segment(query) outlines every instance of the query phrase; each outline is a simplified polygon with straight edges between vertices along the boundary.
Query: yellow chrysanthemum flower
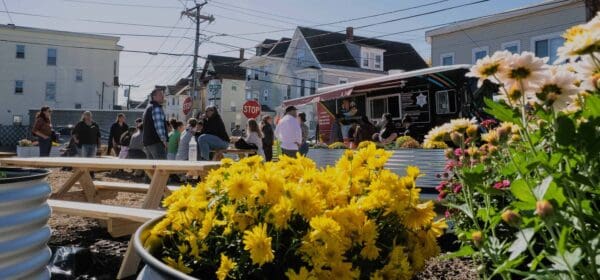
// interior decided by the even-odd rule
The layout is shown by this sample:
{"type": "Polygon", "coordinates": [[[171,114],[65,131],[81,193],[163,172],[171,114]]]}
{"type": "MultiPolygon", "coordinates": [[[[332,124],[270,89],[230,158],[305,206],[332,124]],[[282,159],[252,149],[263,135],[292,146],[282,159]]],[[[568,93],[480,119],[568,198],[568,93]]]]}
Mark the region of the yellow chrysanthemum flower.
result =
{"type": "Polygon", "coordinates": [[[360,275],[360,271],[358,268],[354,269],[353,270],[352,263],[343,262],[341,263],[336,263],[331,265],[331,279],[349,280],[354,279],[358,279],[360,275]]]}
{"type": "Polygon", "coordinates": [[[259,224],[252,229],[244,232],[243,242],[245,246],[244,249],[250,252],[250,256],[253,263],[261,266],[266,263],[270,262],[274,259],[274,255],[271,246],[271,242],[272,238],[268,236],[267,231],[267,224],[259,224]]]}
{"type": "Polygon", "coordinates": [[[336,221],[331,218],[322,216],[318,216],[311,219],[309,225],[313,229],[310,233],[310,237],[311,241],[321,240],[326,241],[334,239],[336,240],[339,239],[339,236],[341,229],[340,225],[336,221]]]}
{"type": "Polygon", "coordinates": [[[216,273],[218,280],[225,280],[227,277],[230,271],[234,269],[237,265],[237,263],[233,261],[224,254],[222,252],[220,260],[220,265],[216,273]]]}
{"type": "Polygon", "coordinates": [[[407,176],[411,177],[413,180],[420,176],[420,169],[416,166],[409,166],[406,168],[406,172],[407,176]]]}
{"type": "Polygon", "coordinates": [[[162,260],[169,266],[173,268],[186,274],[189,274],[194,270],[190,268],[183,262],[183,257],[180,255],[177,261],[170,257],[166,257],[162,260]]]}
{"type": "Polygon", "coordinates": [[[320,214],[324,206],[324,203],[319,193],[316,189],[309,185],[296,185],[291,191],[291,201],[293,209],[298,213],[303,216],[307,219],[309,219],[320,214]]]}
{"type": "Polygon", "coordinates": [[[276,227],[274,228],[279,230],[288,229],[288,221],[292,214],[293,208],[292,210],[291,202],[288,198],[282,197],[279,202],[269,209],[269,211],[267,214],[267,220],[276,227]]]}
{"type": "Polygon", "coordinates": [[[375,260],[379,257],[379,253],[380,249],[374,244],[376,243],[367,243],[363,248],[360,253],[361,257],[368,260],[375,260]]]}
{"type": "Polygon", "coordinates": [[[434,217],[435,217],[435,213],[433,207],[434,206],[432,201],[427,201],[427,202],[419,204],[406,210],[407,212],[402,219],[403,224],[408,228],[415,230],[419,229],[424,226],[430,224],[434,217]]]}
{"type": "Polygon", "coordinates": [[[236,200],[245,198],[250,195],[253,182],[251,177],[242,175],[234,175],[225,183],[226,189],[228,194],[231,198],[236,200]]]}
{"type": "Polygon", "coordinates": [[[448,228],[448,226],[444,218],[443,218],[436,221],[432,222],[427,231],[427,234],[435,238],[439,237],[444,233],[444,229],[448,228]]]}
{"type": "Polygon", "coordinates": [[[285,274],[285,275],[288,279],[289,280],[318,280],[315,276],[311,274],[306,267],[301,267],[298,273],[297,273],[292,269],[288,269],[288,270],[285,274]]]}

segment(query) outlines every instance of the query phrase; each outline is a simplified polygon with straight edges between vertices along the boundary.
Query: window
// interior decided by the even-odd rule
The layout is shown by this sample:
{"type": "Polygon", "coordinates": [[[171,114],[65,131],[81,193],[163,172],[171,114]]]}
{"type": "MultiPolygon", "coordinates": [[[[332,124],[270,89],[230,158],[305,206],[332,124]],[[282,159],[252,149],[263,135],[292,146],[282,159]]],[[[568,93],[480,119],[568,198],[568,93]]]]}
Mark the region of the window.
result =
{"type": "Polygon", "coordinates": [[[235,127],[235,122],[231,122],[230,125],[230,131],[232,131],[235,127]]]}
{"type": "Polygon", "coordinates": [[[51,48],[50,47],[47,51],[47,65],[54,66],[57,64],[57,49],[51,48]]]}
{"type": "Polygon", "coordinates": [[[348,78],[339,78],[338,80],[338,84],[347,84],[348,82],[348,78]]]}
{"type": "Polygon", "coordinates": [[[16,80],[15,83],[15,89],[14,93],[17,94],[23,94],[24,81],[22,80],[16,80]]]}
{"type": "Polygon", "coordinates": [[[269,94],[269,90],[267,89],[266,88],[263,92],[263,101],[266,102],[268,101],[269,94]]]}
{"type": "Polygon", "coordinates": [[[75,103],[74,108],[77,109],[81,109],[82,107],[81,103],[75,103]]]}
{"type": "Polygon", "coordinates": [[[457,112],[456,95],[456,90],[444,90],[442,91],[438,91],[435,93],[436,103],[436,114],[451,114],[457,112]]]}
{"type": "Polygon", "coordinates": [[[310,95],[314,95],[316,92],[316,80],[313,78],[311,78],[310,85],[310,95]]]}
{"type": "Polygon", "coordinates": [[[25,45],[16,45],[16,58],[19,58],[24,59],[25,57],[25,45]]]}
{"type": "Polygon", "coordinates": [[[303,49],[298,49],[297,52],[297,66],[303,65],[302,64],[303,60],[304,62],[305,56],[305,50],[303,49]]]}
{"type": "Polygon", "coordinates": [[[362,64],[363,68],[368,68],[369,66],[369,53],[365,51],[363,52],[362,53],[362,64]]]}
{"type": "Polygon", "coordinates": [[[443,65],[453,65],[454,63],[454,53],[447,53],[445,54],[441,54],[440,57],[440,64],[443,65]]]}
{"type": "Polygon", "coordinates": [[[381,119],[384,113],[390,113],[394,119],[399,119],[401,116],[400,101],[400,97],[399,93],[394,95],[384,96],[373,98],[367,99],[368,105],[368,110],[369,110],[368,114],[370,119],[381,119]]]}
{"type": "Polygon", "coordinates": [[[76,69],[75,72],[76,72],[75,76],[75,80],[78,82],[84,81],[83,80],[83,70],[81,69],[76,69]]]}
{"type": "Polygon", "coordinates": [[[300,81],[300,96],[305,96],[305,81],[306,80],[302,79],[300,81]]]}
{"type": "Polygon", "coordinates": [[[115,76],[116,78],[117,74],[117,61],[115,61],[117,60],[113,61],[113,76],[115,76]]]}
{"type": "Polygon", "coordinates": [[[251,100],[252,96],[252,93],[249,91],[247,91],[246,94],[246,100],[251,100]]]}
{"type": "Polygon", "coordinates": [[[54,82],[48,82],[46,83],[45,94],[45,100],[50,101],[55,101],[56,99],[56,83],[54,82]]]}
{"type": "Polygon", "coordinates": [[[247,79],[248,81],[252,79],[253,73],[252,74],[252,69],[247,69],[247,79]]]}
{"type": "Polygon", "coordinates": [[[379,70],[383,69],[382,68],[382,55],[375,55],[375,62],[374,67],[379,70]]]}
{"type": "Polygon", "coordinates": [[[487,56],[489,52],[489,47],[485,46],[487,47],[483,47],[473,48],[472,51],[472,62],[474,65],[477,61],[478,60],[483,58],[487,56]]]}
{"type": "Polygon", "coordinates": [[[557,49],[564,44],[564,39],[558,34],[552,34],[548,35],[545,35],[532,38],[532,45],[533,51],[537,57],[549,57],[548,63],[552,64],[557,58],[557,49]]]}
{"type": "Polygon", "coordinates": [[[291,99],[291,85],[287,85],[286,91],[286,95],[285,99],[291,99]]]}
{"type": "Polygon", "coordinates": [[[502,50],[505,50],[510,52],[514,54],[516,53],[520,53],[520,40],[515,40],[517,41],[514,41],[503,43],[501,45],[502,50]]]}

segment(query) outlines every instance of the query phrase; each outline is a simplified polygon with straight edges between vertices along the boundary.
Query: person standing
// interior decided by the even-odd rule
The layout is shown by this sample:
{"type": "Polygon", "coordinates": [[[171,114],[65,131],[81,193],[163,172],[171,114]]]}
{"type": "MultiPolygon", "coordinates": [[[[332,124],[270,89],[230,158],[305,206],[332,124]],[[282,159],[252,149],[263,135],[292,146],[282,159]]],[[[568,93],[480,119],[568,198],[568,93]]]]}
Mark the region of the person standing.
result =
{"type": "Polygon", "coordinates": [[[52,112],[49,106],[43,106],[40,110],[36,115],[35,120],[33,127],[32,132],[38,138],[39,152],[40,157],[49,157],[52,145],[52,137],[51,112],[52,112]]]}
{"type": "Polygon", "coordinates": [[[164,102],[164,92],[160,89],[154,89],[151,94],[151,101],[143,115],[143,122],[144,126],[143,135],[143,142],[148,159],[155,159],[164,160],[167,156],[167,152],[166,150],[168,137],[166,119],[162,106],[164,102]]]}
{"type": "Polygon", "coordinates": [[[183,122],[179,121],[175,121],[172,125],[172,131],[169,135],[168,144],[168,148],[167,159],[170,160],[175,160],[176,158],[177,153],[181,134],[184,130],[183,122]]]}
{"type": "Polygon", "coordinates": [[[120,145],[120,139],[123,134],[129,130],[129,128],[126,122],[124,113],[119,113],[115,122],[112,124],[109,132],[108,147],[106,154],[109,155],[113,151],[117,157],[120,153],[121,146],[120,145]]]}
{"type": "Polygon", "coordinates": [[[255,119],[248,119],[247,124],[247,134],[245,139],[246,143],[256,145],[258,149],[256,153],[264,158],[265,158],[265,156],[263,148],[263,140],[262,142],[263,135],[255,119]]]}
{"type": "Polygon", "coordinates": [[[281,149],[283,154],[290,157],[295,157],[301,145],[302,139],[302,134],[300,124],[297,119],[297,109],[293,106],[288,106],[285,110],[285,115],[279,122],[276,127],[275,131],[275,135],[281,143],[281,149]]]}
{"type": "Polygon", "coordinates": [[[398,137],[391,113],[385,113],[382,117],[381,130],[373,135],[373,140],[377,141],[382,144],[386,145],[392,143],[398,137]]]}
{"type": "Polygon", "coordinates": [[[127,155],[127,159],[145,159],[147,158],[146,154],[144,150],[143,139],[143,124],[140,120],[140,122],[136,122],[137,126],[136,125],[136,130],[132,135],[130,140],[128,153],[127,155]]]}
{"type": "Polygon", "coordinates": [[[302,156],[306,156],[308,152],[309,148],[308,141],[308,135],[309,129],[307,125],[306,124],[306,113],[302,112],[298,114],[298,118],[300,123],[302,136],[302,139],[299,151],[302,156]]]}
{"type": "Polygon", "coordinates": [[[274,133],[272,126],[272,117],[268,115],[266,115],[262,118],[261,125],[261,131],[263,135],[262,142],[263,149],[265,156],[265,160],[268,161],[272,161],[273,155],[274,133]]]}
{"type": "Polygon", "coordinates": [[[93,121],[92,117],[92,113],[89,111],[85,111],[82,115],[81,121],[75,126],[72,132],[73,137],[78,147],[80,157],[95,157],[99,146],[100,148],[100,129],[97,123],[93,121]]]}
{"type": "Polygon", "coordinates": [[[210,150],[216,150],[227,149],[229,145],[230,140],[225,128],[223,121],[215,106],[208,106],[205,111],[205,116],[203,120],[204,125],[200,135],[197,141],[201,159],[206,160],[210,160],[210,150]]]}
{"type": "Polygon", "coordinates": [[[188,160],[189,156],[189,144],[192,138],[195,137],[196,128],[198,121],[194,118],[190,118],[187,123],[187,127],[185,129],[181,134],[177,151],[175,159],[178,160],[188,160]]]}

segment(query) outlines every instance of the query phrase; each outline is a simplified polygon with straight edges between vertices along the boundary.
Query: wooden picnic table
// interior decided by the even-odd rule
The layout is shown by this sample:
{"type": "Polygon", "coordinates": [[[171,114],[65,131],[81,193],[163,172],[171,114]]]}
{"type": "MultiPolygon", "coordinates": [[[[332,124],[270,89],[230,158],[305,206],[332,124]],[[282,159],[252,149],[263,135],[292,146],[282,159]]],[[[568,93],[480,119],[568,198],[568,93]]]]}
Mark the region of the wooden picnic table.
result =
{"type": "Polygon", "coordinates": [[[13,157],[17,156],[17,154],[12,152],[0,152],[0,158],[4,158],[13,157]]]}
{"type": "Polygon", "coordinates": [[[167,182],[171,174],[187,173],[196,176],[202,176],[210,170],[218,167],[220,162],[198,161],[151,160],[127,159],[93,158],[67,157],[45,157],[41,158],[4,158],[0,159],[0,164],[4,166],[35,167],[43,168],[60,167],[70,167],[73,171],[72,175],[58,189],[52,196],[58,198],[64,195],[78,182],[82,188],[87,202],[99,202],[102,198],[92,179],[90,172],[128,169],[143,170],[151,178],[151,182],[148,188],[142,208],[149,209],[155,209],[159,207],[162,196],[169,192],[167,186],[167,182]]]}

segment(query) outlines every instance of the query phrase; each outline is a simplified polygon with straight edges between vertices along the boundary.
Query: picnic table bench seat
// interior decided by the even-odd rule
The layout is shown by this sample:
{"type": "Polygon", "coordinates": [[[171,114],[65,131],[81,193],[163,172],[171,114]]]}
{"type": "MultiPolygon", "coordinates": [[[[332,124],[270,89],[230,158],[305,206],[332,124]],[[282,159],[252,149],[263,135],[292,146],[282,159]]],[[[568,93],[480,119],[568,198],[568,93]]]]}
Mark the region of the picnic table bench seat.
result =
{"type": "MultiPolygon", "coordinates": [[[[120,182],[98,181],[92,181],[97,191],[110,191],[119,192],[142,193],[147,193],[149,189],[150,185],[143,183],[132,183],[120,182]]],[[[169,185],[165,187],[171,192],[176,190],[181,186],[169,185]]],[[[76,185],[81,186],[77,182],[76,185]]]]}

